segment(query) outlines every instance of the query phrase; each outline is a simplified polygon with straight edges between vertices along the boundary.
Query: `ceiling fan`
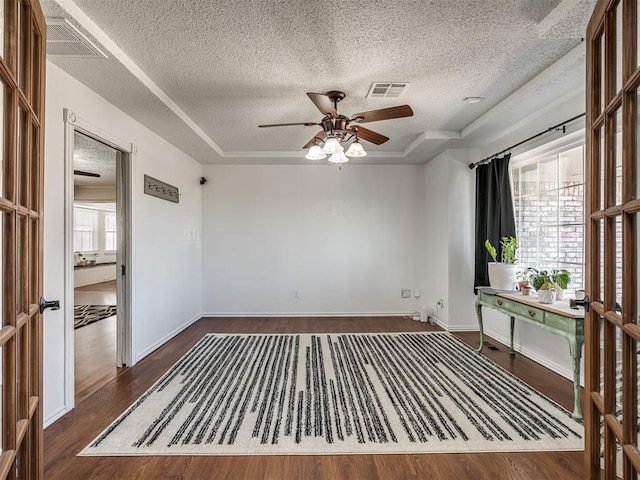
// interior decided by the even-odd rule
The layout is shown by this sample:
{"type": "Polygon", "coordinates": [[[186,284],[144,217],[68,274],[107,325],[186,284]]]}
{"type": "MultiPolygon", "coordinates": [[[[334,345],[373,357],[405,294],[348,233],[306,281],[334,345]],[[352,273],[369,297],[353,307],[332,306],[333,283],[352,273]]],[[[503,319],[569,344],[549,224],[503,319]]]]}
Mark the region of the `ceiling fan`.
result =
{"type": "Polygon", "coordinates": [[[337,113],[337,104],[346,97],[345,93],[338,91],[330,91],[325,94],[315,93],[306,93],[315,105],[325,116],[320,122],[303,122],[259,125],[259,128],[289,126],[321,126],[322,130],[315,135],[303,148],[309,148],[306,158],[314,160],[322,159],[331,154],[329,161],[333,163],[343,163],[349,160],[346,156],[359,157],[367,155],[359,141],[361,139],[377,145],[385,143],[390,138],[361,126],[359,124],[378,121],[413,116],[413,111],[409,105],[402,105],[353,114],[351,118],[337,113]],[[350,141],[354,140],[346,153],[341,143],[350,141]]]}
{"type": "Polygon", "coordinates": [[[74,168],[74,175],[91,177],[98,178],[102,177],[101,176],[100,174],[91,172],[88,172],[80,170],[75,170],[74,168]]]}

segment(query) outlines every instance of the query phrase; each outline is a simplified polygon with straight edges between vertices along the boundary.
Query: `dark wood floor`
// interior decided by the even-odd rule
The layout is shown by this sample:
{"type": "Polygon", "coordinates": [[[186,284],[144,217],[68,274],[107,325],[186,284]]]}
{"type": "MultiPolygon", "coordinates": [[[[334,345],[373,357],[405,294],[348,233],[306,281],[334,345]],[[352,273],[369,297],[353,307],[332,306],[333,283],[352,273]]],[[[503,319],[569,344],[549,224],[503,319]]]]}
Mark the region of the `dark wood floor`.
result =
{"type": "MultiPolygon", "coordinates": [[[[75,330],[74,335],[75,398],[77,404],[114,379],[123,370],[116,367],[116,316],[108,318],[75,330]]],[[[116,280],[80,287],[74,289],[74,304],[79,305],[117,305],[116,280]]]]}
{"type": "MultiPolygon", "coordinates": [[[[49,480],[100,479],[117,480],[183,479],[187,480],[230,479],[250,480],[257,479],[287,480],[342,479],[372,480],[421,479],[483,480],[490,479],[580,479],[584,477],[583,452],[573,452],[395,455],[290,456],[192,457],[76,457],[77,453],[149,387],[187,350],[207,332],[242,333],[319,333],[440,330],[433,326],[399,318],[237,318],[233,319],[202,319],[136,365],[119,375],[112,381],[79,404],[77,408],[45,430],[45,478],[49,480]]],[[[572,408],[572,383],[521,355],[510,356],[507,348],[489,339],[498,351],[485,350],[487,356],[568,409],[572,408]]],[[[477,346],[478,333],[455,334],[468,344],[477,346]]]]}

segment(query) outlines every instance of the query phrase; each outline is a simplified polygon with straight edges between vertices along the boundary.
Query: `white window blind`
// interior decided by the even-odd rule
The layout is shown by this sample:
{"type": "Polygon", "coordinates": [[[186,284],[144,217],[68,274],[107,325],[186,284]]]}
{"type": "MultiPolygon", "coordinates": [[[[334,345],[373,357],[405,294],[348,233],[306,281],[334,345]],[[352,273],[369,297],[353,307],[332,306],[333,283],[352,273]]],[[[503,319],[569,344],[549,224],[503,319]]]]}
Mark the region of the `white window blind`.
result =
{"type": "Polygon", "coordinates": [[[98,211],[79,207],[74,207],[74,251],[87,252],[93,252],[98,250],[98,211]]]}
{"type": "Polygon", "coordinates": [[[116,213],[112,211],[104,211],[105,233],[105,251],[115,251],[117,248],[117,228],[116,213]]]}

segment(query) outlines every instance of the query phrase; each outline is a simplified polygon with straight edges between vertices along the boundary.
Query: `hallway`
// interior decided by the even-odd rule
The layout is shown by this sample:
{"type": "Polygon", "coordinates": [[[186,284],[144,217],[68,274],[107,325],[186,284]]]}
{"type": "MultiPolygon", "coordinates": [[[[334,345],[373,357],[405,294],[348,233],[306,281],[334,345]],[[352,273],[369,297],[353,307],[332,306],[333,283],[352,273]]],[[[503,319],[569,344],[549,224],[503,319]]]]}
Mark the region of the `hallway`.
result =
{"type": "MultiPolygon", "coordinates": [[[[74,330],[75,362],[75,399],[76,405],[116,377],[122,369],[116,367],[116,315],[108,318],[74,330]]],[[[74,291],[74,305],[116,305],[116,280],[77,288],[74,291]]]]}

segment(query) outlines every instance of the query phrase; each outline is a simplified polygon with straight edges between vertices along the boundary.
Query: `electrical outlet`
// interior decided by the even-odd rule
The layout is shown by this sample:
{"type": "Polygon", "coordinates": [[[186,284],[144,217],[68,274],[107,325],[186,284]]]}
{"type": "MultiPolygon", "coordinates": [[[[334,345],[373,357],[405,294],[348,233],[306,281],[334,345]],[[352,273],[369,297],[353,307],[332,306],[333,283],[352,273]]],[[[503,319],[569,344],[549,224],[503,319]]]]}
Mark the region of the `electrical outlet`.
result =
{"type": "Polygon", "coordinates": [[[401,289],[401,297],[404,298],[411,298],[411,289],[401,289]]]}
{"type": "Polygon", "coordinates": [[[416,287],[413,291],[413,294],[416,299],[420,298],[421,296],[421,290],[417,288],[416,287]]]}
{"type": "Polygon", "coordinates": [[[436,303],[439,308],[444,308],[444,300],[442,299],[438,299],[436,303]]]}
{"type": "Polygon", "coordinates": [[[293,298],[299,298],[299,290],[295,289],[293,291],[293,298]]]}

